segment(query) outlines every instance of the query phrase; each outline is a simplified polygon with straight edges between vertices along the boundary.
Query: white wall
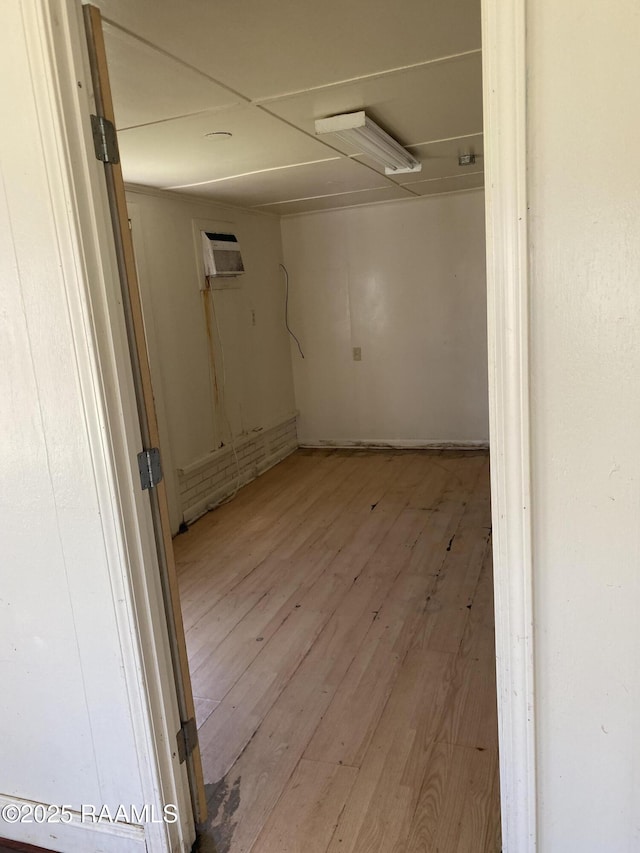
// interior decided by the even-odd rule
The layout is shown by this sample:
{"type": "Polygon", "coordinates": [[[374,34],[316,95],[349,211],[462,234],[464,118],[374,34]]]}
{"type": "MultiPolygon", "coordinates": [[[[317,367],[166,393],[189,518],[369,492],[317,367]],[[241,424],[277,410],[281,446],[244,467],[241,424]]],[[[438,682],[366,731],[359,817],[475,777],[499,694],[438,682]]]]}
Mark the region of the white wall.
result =
{"type": "Polygon", "coordinates": [[[127,196],[132,223],[163,448],[173,531],[182,519],[175,470],[188,468],[229,442],[229,421],[235,438],[245,437],[258,429],[266,429],[291,417],[295,408],[289,347],[284,320],[285,289],[279,264],[282,258],[279,218],[217,206],[175,194],[129,190],[127,196]],[[194,221],[236,233],[240,242],[246,273],[236,280],[237,288],[211,291],[206,297],[212,301],[224,347],[220,350],[217,327],[210,313],[210,343],[208,339],[205,302],[200,289],[199,245],[194,242],[194,221]],[[213,347],[218,396],[216,404],[209,347],[213,347]],[[226,375],[226,396],[223,389],[226,375]]]}
{"type": "Polygon", "coordinates": [[[190,838],[180,837],[175,826],[92,825],[79,819],[81,806],[151,806],[161,813],[164,801],[178,804],[184,827],[193,826],[188,800],[169,790],[158,767],[166,760],[181,775],[172,740],[179,725],[175,695],[164,691],[169,664],[160,611],[160,591],[152,557],[142,542],[153,543],[151,526],[131,532],[119,511],[122,503],[141,506],[146,497],[135,486],[135,452],[124,445],[135,436],[137,423],[121,412],[135,412],[130,372],[117,373],[115,351],[125,351],[112,244],[99,261],[98,243],[109,234],[101,165],[93,157],[89,119],[88,82],[82,66],[83,32],[75,3],[38,3],[7,0],[0,5],[0,74],[5,82],[0,103],[0,293],[0,522],[2,529],[0,581],[0,808],[16,802],[27,819],[33,804],[68,806],[75,814],[70,824],[0,818],[0,835],[68,853],[100,850],[109,853],[190,849],[190,838]],[[156,627],[153,646],[139,618],[143,610],[156,627]],[[149,693],[158,695],[161,712],[155,719],[149,693]],[[97,209],[90,201],[93,190],[99,195],[97,209]],[[146,559],[150,578],[139,571],[146,559]],[[151,683],[148,655],[154,656],[151,683]],[[105,412],[108,398],[113,418],[105,412]]]}
{"type": "Polygon", "coordinates": [[[302,443],[394,442],[409,443],[487,441],[488,431],[486,348],[486,293],[483,192],[473,192],[296,216],[282,219],[283,247],[291,282],[290,321],[304,348],[303,360],[292,343],[296,402],[300,412],[299,436],[302,443]],[[353,361],[352,347],[361,347],[362,361],[353,361]]]}
{"type": "Polygon", "coordinates": [[[539,791],[539,849],[545,853],[636,853],[640,848],[640,338],[640,118],[637,83],[640,78],[640,7],[633,1],[585,4],[576,0],[540,0],[528,4],[529,172],[531,263],[531,297],[534,583],[539,791]]]}

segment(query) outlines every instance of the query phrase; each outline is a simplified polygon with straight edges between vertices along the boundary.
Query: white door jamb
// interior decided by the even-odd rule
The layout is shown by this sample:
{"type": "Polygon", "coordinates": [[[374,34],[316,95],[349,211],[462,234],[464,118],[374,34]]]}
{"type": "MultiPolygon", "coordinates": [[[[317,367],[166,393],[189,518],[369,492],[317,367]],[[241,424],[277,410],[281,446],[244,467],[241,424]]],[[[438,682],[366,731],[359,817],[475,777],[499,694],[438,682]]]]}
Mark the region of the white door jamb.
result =
{"type": "Polygon", "coordinates": [[[526,0],[482,0],[486,206],[487,236],[489,384],[492,512],[493,517],[497,679],[503,843],[504,853],[535,853],[536,845],[536,784],[534,690],[529,392],[529,324],[526,149],[526,0]]]}

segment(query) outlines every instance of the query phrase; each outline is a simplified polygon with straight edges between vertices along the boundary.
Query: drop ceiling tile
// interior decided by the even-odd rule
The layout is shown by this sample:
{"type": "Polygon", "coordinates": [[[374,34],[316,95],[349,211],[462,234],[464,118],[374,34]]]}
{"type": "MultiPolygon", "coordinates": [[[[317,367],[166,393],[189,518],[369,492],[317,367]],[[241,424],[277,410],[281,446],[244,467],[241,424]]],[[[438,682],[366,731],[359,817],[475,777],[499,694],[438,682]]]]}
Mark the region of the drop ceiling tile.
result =
{"type": "Polygon", "coordinates": [[[421,195],[429,195],[483,187],[484,183],[484,176],[482,172],[472,174],[466,174],[454,177],[447,177],[413,183],[410,186],[411,192],[421,195]]]}
{"type": "Polygon", "coordinates": [[[226,107],[243,102],[241,98],[179,62],[147,45],[130,35],[108,24],[104,24],[105,44],[117,126],[120,129],[166,119],[199,111],[226,107]]]}
{"type": "MultiPolygon", "coordinates": [[[[482,170],[484,165],[483,148],[483,134],[478,134],[457,139],[412,146],[409,150],[422,164],[422,171],[414,173],[406,173],[395,176],[388,176],[394,181],[404,186],[434,178],[440,178],[465,174],[482,170]],[[459,155],[464,153],[474,153],[476,157],[476,163],[469,166],[460,166],[458,162],[459,155]]],[[[354,159],[369,164],[372,168],[381,169],[376,163],[366,156],[360,156],[354,159]]]]}
{"type": "Polygon", "coordinates": [[[249,207],[274,203],[279,203],[360,190],[383,188],[395,189],[388,181],[364,166],[348,158],[332,160],[307,164],[234,177],[183,190],[223,202],[249,207]]]}
{"type": "MultiPolygon", "coordinates": [[[[475,53],[372,79],[368,79],[294,96],[266,104],[265,108],[311,134],[315,133],[315,119],[362,109],[403,145],[410,146],[432,141],[482,132],[482,98],[481,53],[475,53]]],[[[359,152],[354,147],[341,143],[330,135],[320,137],[345,154],[354,155],[359,152]]]]}
{"type": "Polygon", "coordinates": [[[184,186],[262,170],[326,159],[332,156],[331,149],[255,107],[240,107],[217,112],[199,114],[152,125],[124,130],[118,136],[125,180],[129,182],[167,188],[180,188],[184,186]],[[206,134],[215,131],[227,131],[233,133],[232,137],[207,138],[206,134]]]}
{"type": "Polygon", "coordinates": [[[379,202],[405,199],[414,197],[397,185],[388,187],[316,198],[304,199],[293,201],[271,204],[260,207],[259,209],[283,215],[290,215],[307,212],[318,211],[368,204],[379,202]]]}
{"type": "Polygon", "coordinates": [[[265,98],[412,65],[436,58],[479,48],[481,44],[480,3],[476,0],[404,0],[400,5],[389,0],[294,0],[266,3],[262,0],[222,3],[199,0],[95,0],[105,16],[253,99],[265,98]]]}

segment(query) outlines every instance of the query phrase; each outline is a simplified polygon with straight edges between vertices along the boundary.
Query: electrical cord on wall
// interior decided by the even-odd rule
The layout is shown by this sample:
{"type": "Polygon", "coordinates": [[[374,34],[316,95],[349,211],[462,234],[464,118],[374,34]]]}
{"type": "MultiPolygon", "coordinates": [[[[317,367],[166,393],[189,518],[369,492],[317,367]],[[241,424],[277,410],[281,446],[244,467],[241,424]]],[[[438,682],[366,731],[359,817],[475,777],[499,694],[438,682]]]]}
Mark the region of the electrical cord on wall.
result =
{"type": "Polygon", "coordinates": [[[299,340],[290,327],[289,323],[288,314],[289,292],[289,274],[284,264],[280,263],[279,266],[284,270],[286,286],[285,307],[285,322],[286,328],[291,337],[294,339],[298,347],[301,356],[304,360],[305,357],[299,340]]]}
{"type": "Polygon", "coordinates": [[[222,374],[222,410],[225,422],[227,427],[236,466],[236,484],[233,493],[223,501],[220,505],[230,502],[236,497],[240,488],[240,481],[241,477],[239,460],[235,445],[235,440],[227,409],[226,400],[227,379],[226,374],[226,363],[224,351],[224,347],[217,316],[215,309],[213,295],[214,291],[210,289],[210,299],[206,302],[211,306],[210,308],[213,318],[217,336],[220,346],[222,374]]]}

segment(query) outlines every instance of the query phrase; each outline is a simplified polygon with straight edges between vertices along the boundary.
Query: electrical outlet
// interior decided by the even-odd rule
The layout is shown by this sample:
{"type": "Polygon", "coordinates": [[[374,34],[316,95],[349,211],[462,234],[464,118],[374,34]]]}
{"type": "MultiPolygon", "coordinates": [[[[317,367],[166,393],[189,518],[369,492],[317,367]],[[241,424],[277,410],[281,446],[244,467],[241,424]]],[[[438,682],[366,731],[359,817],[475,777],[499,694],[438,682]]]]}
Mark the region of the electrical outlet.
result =
{"type": "Polygon", "coordinates": [[[361,347],[354,347],[353,350],[353,360],[356,361],[360,361],[362,360],[362,356],[361,347]]]}
{"type": "Polygon", "coordinates": [[[253,309],[251,309],[251,322],[252,326],[256,326],[256,311],[253,309]]]}

